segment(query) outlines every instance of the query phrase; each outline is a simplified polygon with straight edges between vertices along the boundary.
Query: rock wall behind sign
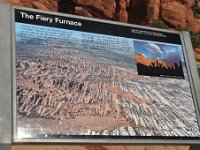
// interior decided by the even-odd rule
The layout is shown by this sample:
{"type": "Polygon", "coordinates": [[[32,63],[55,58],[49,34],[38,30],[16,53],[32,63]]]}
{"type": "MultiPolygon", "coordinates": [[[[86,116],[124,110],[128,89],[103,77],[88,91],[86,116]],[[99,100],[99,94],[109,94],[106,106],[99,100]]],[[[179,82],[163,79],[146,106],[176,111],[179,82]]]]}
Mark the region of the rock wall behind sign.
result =
{"type": "Polygon", "coordinates": [[[200,0],[0,0],[0,2],[5,2],[17,5],[33,8],[45,10],[55,11],[73,14],[85,16],[89,17],[105,19],[134,24],[151,26],[161,28],[169,29],[186,30],[190,31],[194,49],[195,57],[200,71],[200,8],[200,0]]]}

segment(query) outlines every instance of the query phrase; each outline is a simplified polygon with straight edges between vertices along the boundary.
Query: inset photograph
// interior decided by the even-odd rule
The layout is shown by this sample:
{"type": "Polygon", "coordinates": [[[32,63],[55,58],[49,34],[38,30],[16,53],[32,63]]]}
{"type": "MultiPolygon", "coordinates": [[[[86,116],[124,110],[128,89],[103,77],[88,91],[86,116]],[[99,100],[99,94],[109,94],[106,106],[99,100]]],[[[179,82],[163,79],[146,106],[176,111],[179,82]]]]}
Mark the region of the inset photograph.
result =
{"type": "Polygon", "coordinates": [[[179,78],[184,79],[183,64],[184,64],[183,60],[182,56],[183,57],[180,44],[178,45],[163,43],[154,42],[150,41],[134,40],[134,46],[136,61],[138,73],[138,75],[152,76],[165,77],[179,78]]]}

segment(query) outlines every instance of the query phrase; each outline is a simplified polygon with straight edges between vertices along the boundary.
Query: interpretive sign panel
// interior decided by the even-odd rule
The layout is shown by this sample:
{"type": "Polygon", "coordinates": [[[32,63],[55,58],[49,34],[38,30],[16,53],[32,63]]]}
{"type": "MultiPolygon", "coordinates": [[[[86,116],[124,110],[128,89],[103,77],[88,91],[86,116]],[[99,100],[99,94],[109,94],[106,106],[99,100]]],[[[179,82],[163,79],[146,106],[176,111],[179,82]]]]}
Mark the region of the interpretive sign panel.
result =
{"type": "Polygon", "coordinates": [[[17,97],[16,102],[17,136],[21,138],[68,138],[72,136],[97,138],[108,137],[112,138],[119,137],[126,138],[142,136],[154,137],[199,137],[200,133],[191,90],[188,78],[188,73],[186,68],[180,34],[163,32],[105,23],[52,15],[42,13],[15,9],[15,16],[16,48],[16,93],[17,97]]]}
{"type": "Polygon", "coordinates": [[[193,64],[189,58],[187,46],[188,34],[182,34],[182,32],[172,31],[136,26],[120,23],[96,20],[87,18],[68,15],[50,13],[15,7],[12,9],[13,17],[13,26],[12,30],[13,40],[12,59],[13,82],[14,132],[14,142],[95,142],[99,143],[108,142],[121,143],[164,142],[177,142],[199,140],[200,134],[198,117],[199,119],[199,114],[197,94],[198,88],[194,83],[196,79],[192,72],[191,64],[193,64]]]}

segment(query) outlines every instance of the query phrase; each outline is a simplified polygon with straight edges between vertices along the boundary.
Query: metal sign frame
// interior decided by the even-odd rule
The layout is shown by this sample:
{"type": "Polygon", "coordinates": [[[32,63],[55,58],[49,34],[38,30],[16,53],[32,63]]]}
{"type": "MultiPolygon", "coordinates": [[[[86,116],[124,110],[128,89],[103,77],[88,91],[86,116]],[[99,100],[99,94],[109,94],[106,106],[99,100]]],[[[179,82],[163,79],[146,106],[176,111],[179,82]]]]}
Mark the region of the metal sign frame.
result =
{"type": "Polygon", "coordinates": [[[122,27],[128,27],[137,28],[143,30],[151,30],[157,32],[171,33],[179,35],[180,37],[189,78],[190,82],[191,89],[195,107],[198,124],[200,121],[200,109],[200,82],[194,58],[193,50],[191,42],[189,33],[185,31],[171,31],[163,29],[158,29],[150,27],[146,27],[116,22],[104,20],[94,19],[72,15],[68,15],[60,13],[50,12],[15,6],[0,4],[1,13],[0,14],[0,20],[2,20],[0,26],[0,37],[4,37],[5,41],[0,43],[0,69],[5,71],[1,72],[0,73],[1,78],[0,79],[0,133],[4,136],[0,136],[0,143],[42,143],[40,142],[49,143],[142,143],[149,143],[180,144],[199,144],[200,138],[186,138],[178,137],[174,138],[152,137],[142,137],[118,138],[117,139],[104,137],[100,138],[87,138],[89,137],[81,138],[77,137],[65,138],[24,138],[20,139],[17,137],[16,104],[16,61],[15,63],[16,58],[15,54],[16,52],[15,13],[16,9],[20,10],[29,11],[37,13],[42,13],[50,15],[54,15],[71,18],[80,19],[88,21],[93,21],[97,23],[103,23],[113,25],[118,25],[122,27]]]}

